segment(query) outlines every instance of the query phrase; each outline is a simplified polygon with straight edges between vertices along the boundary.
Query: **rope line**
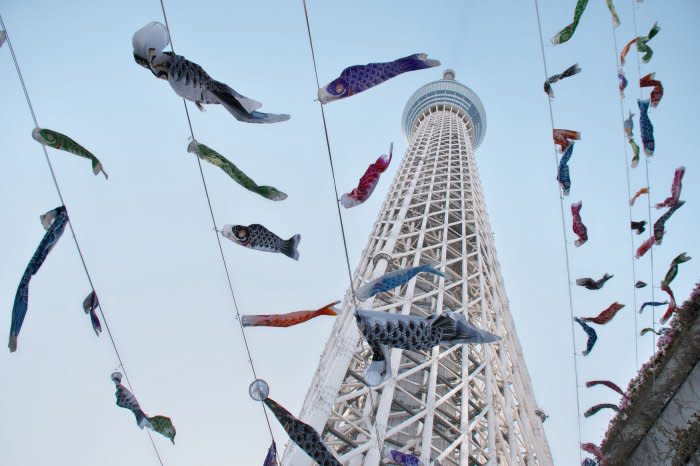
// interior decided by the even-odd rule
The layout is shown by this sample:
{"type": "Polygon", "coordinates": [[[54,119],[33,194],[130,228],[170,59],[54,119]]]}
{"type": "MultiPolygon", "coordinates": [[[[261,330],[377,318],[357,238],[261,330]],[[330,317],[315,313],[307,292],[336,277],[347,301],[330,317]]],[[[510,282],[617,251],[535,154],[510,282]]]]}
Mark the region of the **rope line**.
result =
{"type": "MultiPolygon", "coordinates": [[[[339,199],[331,148],[328,132],[326,117],[323,103],[319,101],[320,110],[323,124],[325,141],[327,150],[329,164],[332,176],[333,186],[335,195],[338,218],[341,230],[348,276],[352,295],[353,304],[356,308],[358,304],[351,268],[344,225],[339,199]]],[[[317,89],[321,87],[318,75],[318,67],[313,44],[306,0],[302,0],[305,18],[310,50],[312,58],[317,89]]],[[[380,453],[384,442],[379,432],[376,420],[372,425],[376,436],[377,448],[380,453]]],[[[375,403],[373,387],[368,387],[369,389],[367,393],[370,405],[374,411],[378,407],[378,403],[375,403]]]]}
{"type": "MultiPolygon", "coordinates": [[[[579,384],[578,358],[576,352],[576,346],[573,305],[571,273],[570,268],[570,259],[568,251],[568,242],[565,219],[564,202],[560,186],[560,197],[559,195],[563,241],[563,246],[566,262],[566,269],[568,289],[569,311],[571,319],[570,325],[572,342],[576,395],[577,423],[578,443],[582,444],[581,423],[581,416],[579,384]]],[[[547,67],[539,7],[538,0],[533,0],[535,7],[544,75],[545,81],[549,75],[547,67]]],[[[554,119],[551,101],[548,97],[548,105],[551,129],[554,130],[554,119]]],[[[556,144],[553,144],[553,148],[555,169],[558,169],[558,157],[556,144]]],[[[579,462],[582,462],[582,451],[578,448],[579,462]]]]}
{"type": "MultiPolygon", "coordinates": [[[[347,270],[353,297],[354,303],[357,304],[354,284],[349,257],[348,249],[342,213],[340,207],[338,192],[330,143],[329,138],[325,113],[323,103],[319,102],[324,129],[324,133],[328,157],[332,177],[338,216],[343,241],[347,270]]],[[[319,81],[317,63],[311,33],[310,25],[306,3],[306,0],[302,0],[304,11],[310,48],[314,69],[315,77],[317,88],[321,87],[319,81]]]]}
{"type": "MultiPolygon", "coordinates": [[[[652,192],[649,173],[649,156],[645,155],[645,169],[646,183],[649,193],[647,196],[647,211],[648,225],[653,235],[653,227],[651,209],[651,196],[652,192]]],[[[656,286],[654,270],[654,247],[649,248],[650,260],[651,290],[651,300],[655,302],[655,290],[656,286]]],[[[652,340],[652,346],[651,353],[654,354],[656,350],[656,307],[651,305],[652,311],[652,327],[654,330],[652,340]]],[[[632,1],[634,37],[638,37],[636,10],[637,5],[632,1]]],[[[636,50],[637,72],[637,84],[641,78],[641,56],[639,50],[636,50]]],[[[639,87],[639,97],[641,101],[643,95],[642,87],[639,87]]],[[[654,372],[654,384],[654,388],[656,375],[654,372]]]]}
{"type": "MultiPolygon", "coordinates": [[[[639,343],[638,341],[639,335],[637,290],[635,285],[637,281],[636,270],[634,236],[630,225],[629,231],[631,254],[631,264],[633,289],[634,321],[634,338],[635,360],[635,367],[639,367],[639,343]]],[[[623,143],[627,190],[627,199],[630,199],[632,195],[631,189],[630,172],[630,162],[628,148],[628,140],[624,128],[624,95],[620,95],[619,103],[620,115],[620,120],[622,124],[623,143]]],[[[616,35],[615,24],[611,17],[611,27],[613,40],[616,68],[616,72],[624,72],[619,60],[619,50],[616,35]]],[[[627,201],[629,218],[630,224],[632,220],[632,207],[627,201]]]]}
{"type": "MultiPolygon", "coordinates": [[[[246,351],[249,364],[254,378],[258,379],[249,344],[241,321],[241,317],[235,294],[229,269],[224,253],[221,239],[218,230],[210,195],[204,174],[200,158],[197,155],[196,159],[209,211],[213,226],[214,233],[216,238],[230,293],[234,306],[236,320],[238,321],[239,327],[246,351]]],[[[164,3],[164,0],[160,0],[161,8],[170,43],[174,54],[176,54],[164,3]]],[[[196,141],[189,111],[184,97],[182,100],[187,120],[191,138],[196,141]]],[[[264,404],[260,403],[263,411],[272,442],[275,443],[274,436],[268,414],[264,404]]]]}
{"type": "MultiPolygon", "coordinates": [[[[134,394],[136,393],[127,372],[126,367],[119,351],[102,307],[102,303],[96,290],[83,253],[78,240],[70,215],[68,215],[68,225],[83,268],[92,292],[98,297],[97,307],[104,323],[106,331],[126,381],[130,389],[134,394]]],[[[1,14],[0,15],[0,24],[6,34],[6,41],[11,54],[18,77],[35,127],[40,128],[39,123],[26,86],[12,42],[11,38],[1,14]]],[[[53,183],[62,206],[68,210],[47,150],[45,145],[41,144],[45,158],[53,183]]],[[[159,463],[163,466],[163,462],[158,449],[149,430],[146,430],[150,441],[159,463]]]]}

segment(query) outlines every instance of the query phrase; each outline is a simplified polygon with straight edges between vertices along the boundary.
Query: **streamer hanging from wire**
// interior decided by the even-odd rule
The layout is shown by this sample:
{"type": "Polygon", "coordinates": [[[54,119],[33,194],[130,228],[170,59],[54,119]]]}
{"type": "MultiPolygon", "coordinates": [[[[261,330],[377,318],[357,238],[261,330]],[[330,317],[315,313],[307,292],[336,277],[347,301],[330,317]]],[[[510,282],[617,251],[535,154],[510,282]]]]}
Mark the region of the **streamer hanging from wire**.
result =
{"type": "Polygon", "coordinates": [[[21,278],[15,297],[12,313],[9,342],[8,346],[11,353],[17,351],[18,336],[28,309],[29,285],[32,276],[36,274],[64,232],[68,219],[68,215],[65,206],[60,206],[40,216],[41,222],[46,231],[35,252],[29,262],[21,278]]]}

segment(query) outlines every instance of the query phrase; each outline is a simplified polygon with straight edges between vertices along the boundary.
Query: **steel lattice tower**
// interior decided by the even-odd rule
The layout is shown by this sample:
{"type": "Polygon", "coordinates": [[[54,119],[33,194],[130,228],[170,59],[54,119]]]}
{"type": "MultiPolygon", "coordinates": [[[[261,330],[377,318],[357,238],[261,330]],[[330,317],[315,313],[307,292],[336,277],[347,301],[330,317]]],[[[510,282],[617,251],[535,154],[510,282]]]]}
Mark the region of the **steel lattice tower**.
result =
{"type": "MultiPolygon", "coordinates": [[[[410,145],[373,228],[354,278],[355,287],[392,269],[430,263],[446,273],[446,278],[423,273],[406,285],[361,303],[361,308],[406,314],[427,315],[447,309],[464,311],[472,324],[502,336],[500,343],[484,345],[437,346],[427,353],[392,349],[392,376],[386,383],[371,389],[364,383],[363,374],[371,358],[371,351],[359,332],[351,310],[355,307],[350,290],[328,341],[299,417],[314,427],[345,466],[391,464],[390,451],[394,449],[419,455],[422,465],[549,465],[553,462],[536,408],[532,387],[510,313],[475,162],[474,150],[483,140],[487,118],[479,98],[470,89],[454,80],[454,72],[447,70],[441,79],[419,88],[408,101],[403,116],[403,128],[410,145]]],[[[312,460],[292,444],[286,449],[282,464],[289,466],[310,465],[312,460]]]]}

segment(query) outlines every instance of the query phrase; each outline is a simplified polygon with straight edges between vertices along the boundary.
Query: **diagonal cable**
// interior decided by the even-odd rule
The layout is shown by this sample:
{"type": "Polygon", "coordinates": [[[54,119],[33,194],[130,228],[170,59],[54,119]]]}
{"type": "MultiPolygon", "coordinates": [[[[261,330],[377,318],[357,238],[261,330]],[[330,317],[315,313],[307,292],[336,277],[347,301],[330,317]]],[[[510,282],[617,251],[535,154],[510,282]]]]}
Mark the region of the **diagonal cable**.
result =
{"type": "MultiPolygon", "coordinates": [[[[578,441],[581,445],[581,415],[579,385],[578,359],[576,354],[574,318],[573,307],[572,286],[570,266],[570,259],[568,251],[568,243],[566,229],[563,197],[560,193],[559,199],[560,203],[561,221],[563,241],[563,246],[566,262],[566,269],[568,289],[569,311],[571,319],[571,332],[576,393],[578,441]]],[[[542,61],[545,81],[549,75],[547,68],[540,14],[538,0],[533,0],[536,12],[542,61]]],[[[551,101],[548,97],[548,105],[551,129],[554,130],[554,119],[551,101]]],[[[553,146],[555,169],[558,167],[558,159],[556,145],[553,146]]],[[[582,452],[579,448],[579,461],[582,461],[582,452]]]]}
{"type": "MultiPolygon", "coordinates": [[[[0,17],[0,25],[6,33],[6,41],[14,63],[34,125],[38,128],[40,127],[27,89],[9,33],[7,33],[7,29],[1,14],[0,17]]],[[[106,328],[108,336],[130,390],[135,393],[134,389],[110,328],[102,307],[101,301],[98,299],[97,307],[99,311],[106,328]]],[[[88,269],[84,255],[78,241],[71,219],[70,215],[68,215],[68,225],[85,273],[92,291],[98,297],[91,275],[88,269]]],[[[68,211],[57,178],[46,148],[43,144],[41,146],[58,196],[61,203],[68,211]]],[[[163,465],[161,457],[150,431],[146,430],[159,463],[163,465]]]]}
{"type": "MultiPolygon", "coordinates": [[[[255,368],[250,347],[248,343],[244,328],[241,321],[241,317],[235,294],[229,269],[223,250],[221,239],[218,233],[216,220],[211,201],[211,198],[203,171],[201,161],[199,157],[195,157],[197,162],[214,231],[225,272],[230,293],[234,306],[236,320],[238,321],[249,364],[254,378],[258,378],[255,368]]],[[[160,0],[161,8],[170,43],[174,54],[176,54],[171,34],[165,7],[164,0],[160,0]]],[[[191,120],[190,115],[185,99],[183,98],[183,104],[188,123],[191,138],[196,141],[191,120]]],[[[272,442],[274,443],[274,436],[268,414],[263,403],[261,404],[272,442]]]]}

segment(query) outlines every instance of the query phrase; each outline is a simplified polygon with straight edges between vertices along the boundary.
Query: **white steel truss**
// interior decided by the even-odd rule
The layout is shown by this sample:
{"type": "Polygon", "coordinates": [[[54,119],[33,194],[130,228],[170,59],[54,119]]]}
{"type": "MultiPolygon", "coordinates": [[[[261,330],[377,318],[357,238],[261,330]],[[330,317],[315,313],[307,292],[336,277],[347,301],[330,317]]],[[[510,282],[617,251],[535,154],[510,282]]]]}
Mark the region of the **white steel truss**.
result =
{"type": "MultiPolygon", "coordinates": [[[[421,274],[404,286],[379,294],[362,304],[361,308],[423,316],[449,309],[464,311],[472,324],[503,337],[500,342],[484,345],[437,346],[430,351],[391,350],[392,377],[380,387],[370,388],[364,383],[363,374],[371,359],[371,351],[358,330],[353,314],[354,305],[351,292],[346,295],[342,314],[337,318],[299,417],[319,431],[326,444],[346,466],[391,464],[390,451],[394,449],[419,456],[422,465],[548,465],[552,462],[528,374],[508,306],[476,166],[472,143],[474,131],[473,121],[464,105],[433,98],[409,123],[409,147],[371,233],[354,278],[355,287],[392,269],[429,263],[445,273],[445,279],[431,274],[421,274]]],[[[289,466],[313,465],[313,461],[291,443],[284,453],[283,464],[289,466]]],[[[423,87],[444,83],[454,76],[446,74],[445,79],[423,87]]],[[[446,84],[469,89],[454,81],[446,84]]]]}

